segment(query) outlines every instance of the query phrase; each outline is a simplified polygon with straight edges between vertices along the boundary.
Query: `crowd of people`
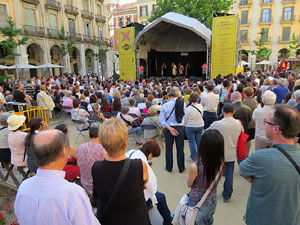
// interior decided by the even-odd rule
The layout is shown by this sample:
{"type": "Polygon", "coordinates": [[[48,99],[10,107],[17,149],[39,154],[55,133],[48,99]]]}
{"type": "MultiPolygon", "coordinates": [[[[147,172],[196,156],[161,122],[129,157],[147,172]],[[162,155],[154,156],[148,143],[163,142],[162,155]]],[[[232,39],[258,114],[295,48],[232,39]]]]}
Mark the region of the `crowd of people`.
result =
{"type": "Polygon", "coordinates": [[[163,219],[163,224],[178,224],[175,214],[174,221],[167,204],[165,194],[158,191],[158,185],[151,163],[152,157],[160,157],[161,149],[156,140],[161,139],[165,141],[165,171],[171,173],[173,169],[173,145],[175,140],[177,164],[179,173],[185,171],[185,161],[191,162],[187,183],[190,190],[185,199],[187,205],[193,207],[198,203],[209,189],[209,193],[199,211],[196,220],[197,225],[212,224],[217,202],[216,196],[218,181],[213,183],[220,172],[225,176],[222,195],[224,203],[229,203],[233,192],[233,177],[235,162],[239,164],[241,176],[252,183],[244,219],[247,225],[279,224],[300,224],[299,214],[300,210],[300,148],[299,144],[300,118],[300,74],[273,71],[223,76],[217,76],[213,81],[179,80],[142,80],[132,81],[112,80],[100,81],[94,75],[80,76],[37,78],[22,80],[4,80],[0,88],[0,109],[4,110],[4,102],[16,101],[45,108],[49,120],[54,115],[70,114],[72,120],[82,122],[77,129],[89,131],[90,141],[81,145],[77,150],[68,143],[68,129],[66,124],[60,124],[53,130],[39,118],[30,118],[30,133],[22,132],[22,126],[27,117],[1,113],[0,118],[0,160],[21,167],[28,167],[34,176],[22,182],[17,194],[15,205],[15,211],[19,224],[100,224],[115,224],[148,225],[150,222],[147,210],[155,204],[163,219]],[[237,149],[239,138],[243,132],[249,136],[246,145],[247,160],[237,159],[237,149]],[[131,133],[140,149],[127,152],[128,138],[131,133]],[[185,159],[184,150],[185,139],[187,139],[190,154],[185,159]],[[154,125],[156,129],[142,129],[148,125],[154,125]],[[253,139],[255,152],[250,152],[253,139]],[[84,189],[71,182],[77,181],[84,189]],[[31,212],[26,211],[27,206],[33,208],[31,212]],[[92,206],[96,209],[96,214],[92,210],[92,206]]]}

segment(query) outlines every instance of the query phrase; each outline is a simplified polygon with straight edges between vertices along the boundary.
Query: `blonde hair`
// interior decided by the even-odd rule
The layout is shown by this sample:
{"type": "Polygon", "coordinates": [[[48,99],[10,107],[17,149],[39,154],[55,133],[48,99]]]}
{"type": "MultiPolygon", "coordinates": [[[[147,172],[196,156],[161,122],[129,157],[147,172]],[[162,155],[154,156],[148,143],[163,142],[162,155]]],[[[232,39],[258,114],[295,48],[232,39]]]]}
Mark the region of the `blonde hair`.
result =
{"type": "Polygon", "coordinates": [[[93,112],[97,112],[99,110],[99,106],[98,103],[93,103],[92,106],[93,112]]]}
{"type": "Polygon", "coordinates": [[[156,116],[157,114],[157,109],[155,107],[151,106],[148,110],[149,117],[150,116],[156,116]]]}
{"type": "Polygon", "coordinates": [[[119,91],[116,91],[113,93],[113,97],[115,98],[118,97],[116,98],[121,98],[121,95],[119,91]]]}
{"type": "Polygon", "coordinates": [[[45,91],[46,89],[45,85],[40,85],[40,89],[41,91],[45,91]]]}
{"type": "Polygon", "coordinates": [[[102,123],[102,125],[99,130],[99,136],[100,142],[107,152],[110,157],[118,156],[119,155],[124,151],[125,154],[126,145],[128,137],[128,132],[127,128],[125,124],[121,119],[115,118],[113,119],[109,119],[102,123]]]}

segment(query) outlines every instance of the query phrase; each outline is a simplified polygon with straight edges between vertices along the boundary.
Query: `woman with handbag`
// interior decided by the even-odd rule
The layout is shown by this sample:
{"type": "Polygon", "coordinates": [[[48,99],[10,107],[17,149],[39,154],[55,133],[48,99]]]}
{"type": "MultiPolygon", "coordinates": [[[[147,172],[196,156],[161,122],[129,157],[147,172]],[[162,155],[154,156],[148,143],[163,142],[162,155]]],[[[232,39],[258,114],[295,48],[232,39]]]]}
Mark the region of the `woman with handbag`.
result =
{"type": "Polygon", "coordinates": [[[196,162],[191,164],[189,171],[187,184],[191,189],[189,193],[182,198],[176,210],[173,222],[174,225],[184,225],[188,224],[203,225],[209,225],[213,224],[213,216],[216,210],[217,196],[217,186],[221,175],[221,171],[224,165],[224,139],[220,132],[214,129],[211,129],[204,132],[201,139],[197,155],[196,162]],[[187,206],[188,209],[194,210],[194,217],[186,214],[185,216],[185,220],[182,220],[183,206],[187,206]],[[191,208],[196,206],[200,208],[191,208]]]}

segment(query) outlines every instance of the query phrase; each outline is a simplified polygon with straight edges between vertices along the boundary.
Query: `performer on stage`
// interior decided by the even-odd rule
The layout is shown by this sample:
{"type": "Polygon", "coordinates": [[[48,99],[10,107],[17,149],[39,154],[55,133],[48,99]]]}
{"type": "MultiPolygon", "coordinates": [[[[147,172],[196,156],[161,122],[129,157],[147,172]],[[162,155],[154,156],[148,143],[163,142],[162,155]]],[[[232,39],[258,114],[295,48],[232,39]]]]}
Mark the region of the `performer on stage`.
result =
{"type": "Polygon", "coordinates": [[[189,74],[190,68],[190,63],[188,62],[185,66],[185,76],[186,78],[189,74]]]}
{"type": "Polygon", "coordinates": [[[172,73],[172,77],[175,78],[177,74],[177,67],[174,62],[172,62],[171,67],[172,73]]]}
{"type": "Polygon", "coordinates": [[[178,66],[179,76],[183,77],[184,69],[183,63],[182,65],[180,62],[178,66]]]}
{"type": "Polygon", "coordinates": [[[166,65],[164,61],[161,67],[161,76],[166,76],[167,74],[166,75],[166,70],[167,66],[166,65]]]}

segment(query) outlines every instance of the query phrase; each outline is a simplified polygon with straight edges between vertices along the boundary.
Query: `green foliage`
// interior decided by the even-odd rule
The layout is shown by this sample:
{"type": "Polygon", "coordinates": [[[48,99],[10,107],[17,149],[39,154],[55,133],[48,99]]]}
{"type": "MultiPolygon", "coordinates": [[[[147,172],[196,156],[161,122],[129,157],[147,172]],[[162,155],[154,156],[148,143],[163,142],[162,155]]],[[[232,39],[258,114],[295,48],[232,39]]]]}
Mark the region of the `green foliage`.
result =
{"type": "Polygon", "coordinates": [[[235,0],[157,0],[158,7],[152,11],[152,15],[149,19],[149,22],[151,22],[165,14],[169,12],[175,12],[181,14],[198,19],[202,23],[206,25],[210,30],[212,26],[212,16],[213,12],[223,13],[227,13],[231,8],[235,0]]]}
{"type": "Polygon", "coordinates": [[[287,49],[288,49],[289,52],[288,53],[289,58],[295,58],[297,57],[297,53],[296,55],[298,49],[300,48],[300,40],[297,39],[295,33],[293,33],[292,36],[291,40],[289,42],[290,45],[289,45],[287,49]]]}
{"type": "Polygon", "coordinates": [[[115,80],[119,80],[120,78],[120,74],[116,72],[114,72],[112,76],[113,79],[115,80]]]}
{"type": "Polygon", "coordinates": [[[28,36],[25,36],[20,39],[17,38],[17,37],[22,30],[23,29],[19,29],[15,28],[15,25],[12,19],[12,17],[8,16],[7,21],[8,25],[4,27],[0,27],[0,34],[5,37],[5,41],[0,42],[0,46],[6,50],[8,54],[8,55],[4,57],[10,59],[14,59],[18,56],[20,56],[20,54],[16,53],[15,52],[16,47],[21,45],[25,45],[29,38],[28,36]]]}
{"type": "Polygon", "coordinates": [[[257,50],[248,51],[250,54],[255,55],[257,56],[259,60],[268,60],[270,55],[271,55],[272,51],[272,49],[270,49],[264,46],[268,41],[268,37],[265,37],[266,32],[262,30],[262,32],[258,34],[262,35],[261,36],[258,42],[254,40],[253,42],[254,42],[257,48],[257,50]]]}
{"type": "Polygon", "coordinates": [[[89,53],[87,56],[87,62],[88,70],[91,71],[92,69],[92,61],[93,53],[89,53]]]}
{"type": "Polygon", "coordinates": [[[7,82],[8,80],[12,78],[13,77],[4,75],[2,76],[1,74],[0,79],[0,83],[1,85],[6,78],[7,82]]]}
{"type": "Polygon", "coordinates": [[[71,50],[72,49],[75,42],[75,40],[74,39],[70,39],[70,37],[65,34],[65,32],[64,27],[62,27],[60,32],[59,33],[59,38],[63,41],[60,44],[59,53],[61,56],[62,57],[66,56],[71,50]]]}

